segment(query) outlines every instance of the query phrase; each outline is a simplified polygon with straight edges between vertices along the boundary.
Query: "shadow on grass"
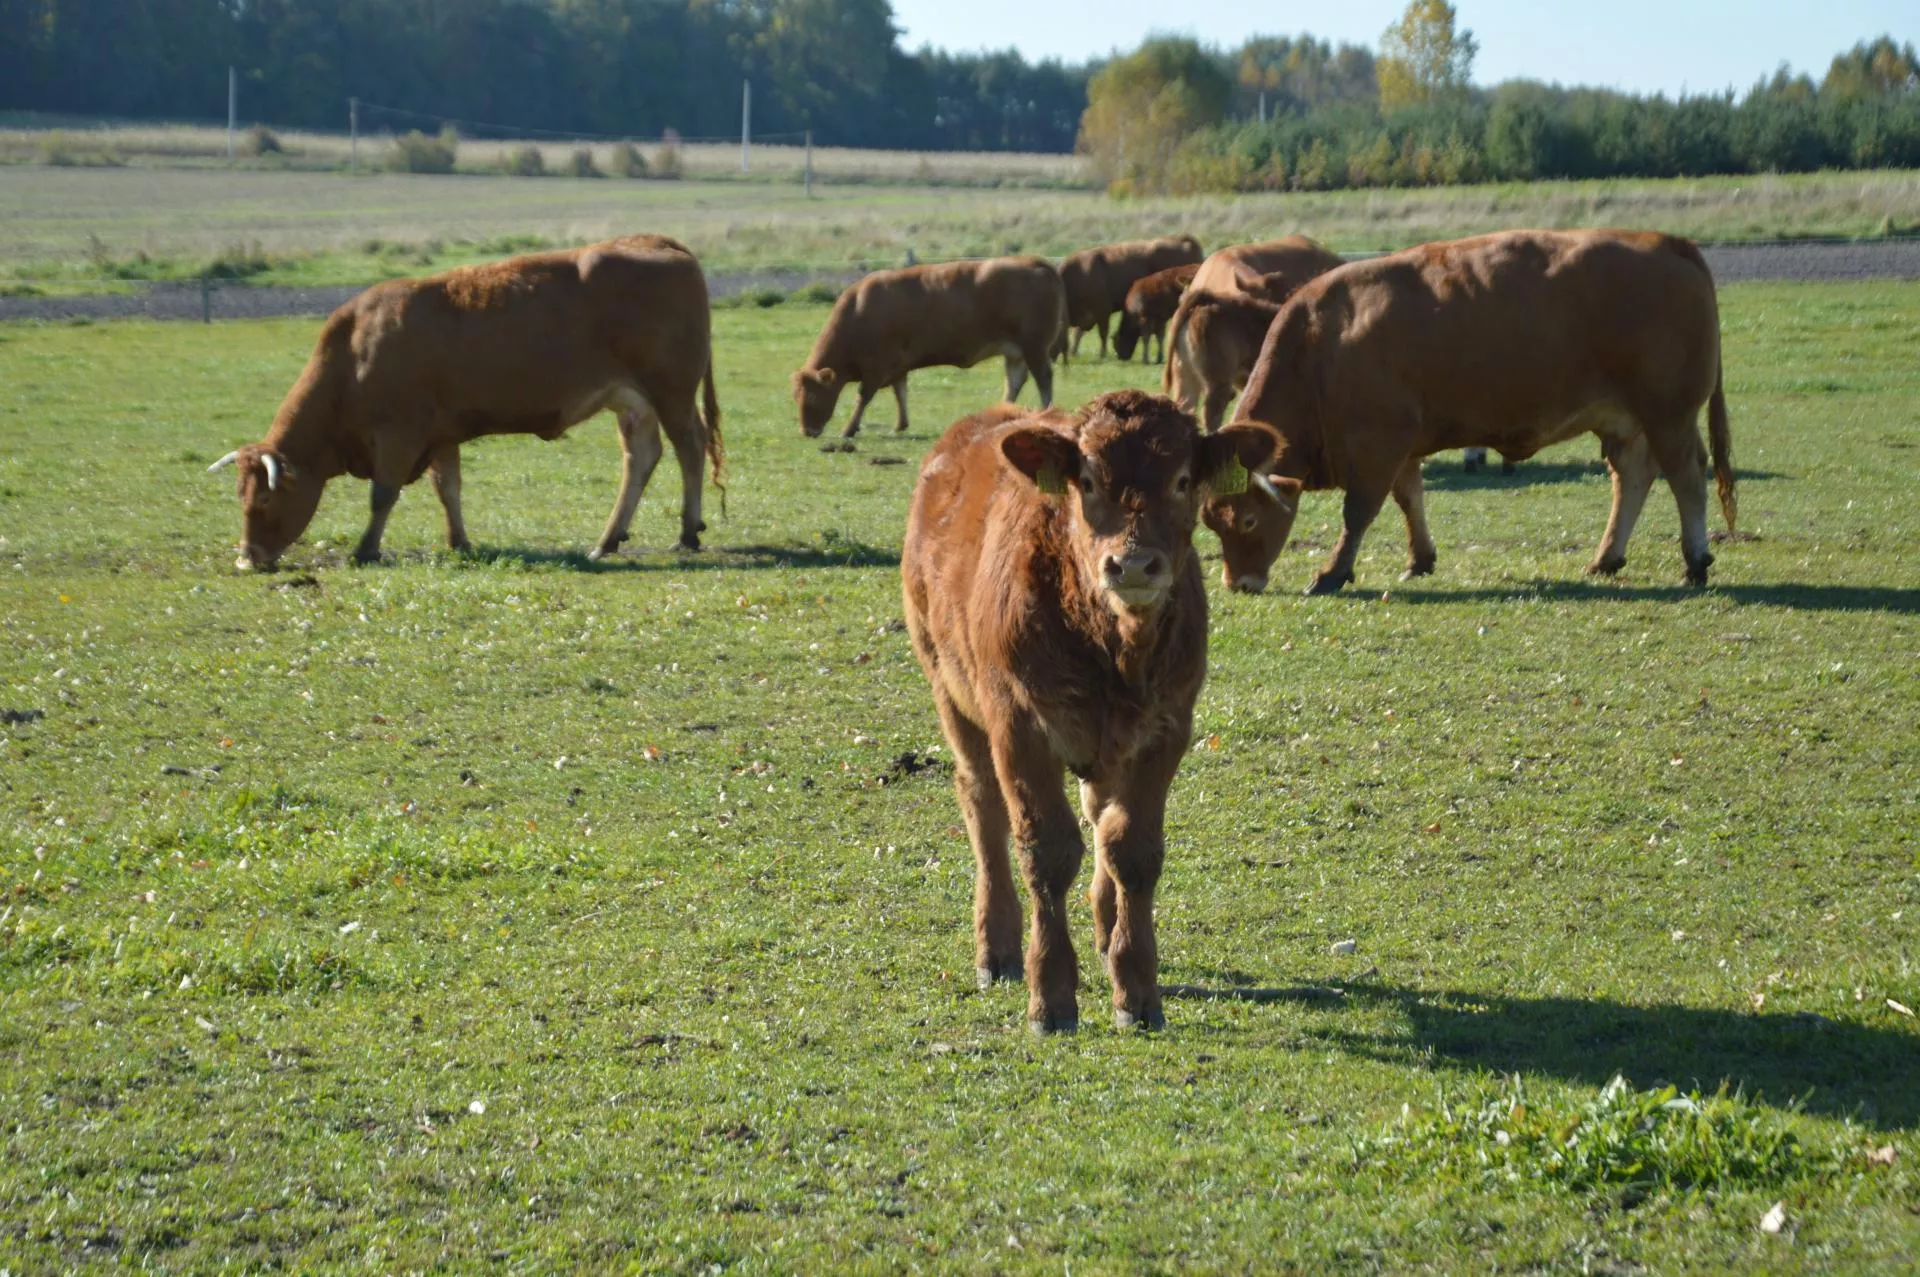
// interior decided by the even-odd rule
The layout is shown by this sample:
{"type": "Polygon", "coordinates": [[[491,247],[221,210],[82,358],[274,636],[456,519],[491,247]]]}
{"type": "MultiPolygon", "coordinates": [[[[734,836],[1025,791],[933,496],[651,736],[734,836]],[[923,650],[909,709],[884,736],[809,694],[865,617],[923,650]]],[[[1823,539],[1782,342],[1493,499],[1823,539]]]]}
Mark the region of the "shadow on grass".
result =
{"type": "Polygon", "coordinates": [[[844,539],[820,545],[715,545],[693,552],[664,548],[657,550],[628,550],[605,559],[593,560],[583,551],[508,546],[477,548],[461,557],[473,564],[562,569],[592,574],[643,572],[683,572],[709,570],[798,569],[897,567],[900,561],[899,549],[844,539]]]}
{"type": "MultiPolygon", "coordinates": [[[[1392,601],[1411,605],[1487,601],[1509,601],[1519,597],[1554,602],[1680,601],[1708,596],[1730,599],[1744,606],[1776,606],[1801,611],[1920,613],[1920,589],[1889,587],[1787,583],[1714,585],[1703,591],[1681,585],[1635,585],[1584,579],[1534,579],[1497,587],[1477,587],[1452,591],[1392,585],[1392,601]]],[[[1378,597],[1363,589],[1352,591],[1353,597],[1367,599],[1378,597]]]]}
{"type": "Polygon", "coordinates": [[[1512,997],[1456,991],[1427,992],[1368,983],[1346,986],[1344,994],[1311,986],[1288,988],[1166,986],[1163,997],[1256,1002],[1305,1001],[1324,1008],[1391,1006],[1404,1017],[1405,1031],[1376,1033],[1322,1028],[1315,1037],[1350,1054],[1393,1064],[1426,1057],[1459,1069],[1546,1075],[1598,1088],[1619,1073],[1639,1088],[1663,1083],[1710,1092],[1724,1083],[1777,1108],[1797,1103],[1809,1113],[1851,1119],[1882,1129],[1911,1129],[1920,1124],[1920,1036],[1900,1029],[1833,1020],[1809,1013],[1759,1015],[1714,1008],[1673,1005],[1634,1006],[1602,999],[1512,997]]]}
{"type": "MultiPolygon", "coordinates": [[[[1607,480],[1608,473],[1605,461],[1563,462],[1528,461],[1519,463],[1513,473],[1504,473],[1497,458],[1477,472],[1467,473],[1456,459],[1435,462],[1430,459],[1423,471],[1423,485],[1428,492],[1499,490],[1530,486],[1581,482],[1593,479],[1607,480]]],[[[1766,481],[1786,477],[1777,472],[1739,468],[1737,474],[1739,481],[1766,481]]]]}

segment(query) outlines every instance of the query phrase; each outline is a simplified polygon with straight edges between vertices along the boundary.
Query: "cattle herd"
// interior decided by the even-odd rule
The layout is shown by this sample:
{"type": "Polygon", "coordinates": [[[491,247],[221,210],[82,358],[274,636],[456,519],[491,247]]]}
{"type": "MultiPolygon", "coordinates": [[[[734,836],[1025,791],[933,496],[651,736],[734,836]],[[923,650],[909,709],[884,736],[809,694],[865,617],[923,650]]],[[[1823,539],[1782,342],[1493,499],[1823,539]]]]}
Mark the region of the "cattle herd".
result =
{"type": "MultiPolygon", "coordinates": [[[[1665,476],[1678,506],[1686,581],[1707,583],[1707,446],[1728,528],[1736,510],[1714,281],[1692,242],[1656,233],[1512,231],[1347,262],[1301,235],[1204,254],[1190,235],[1099,246],[1054,264],[1029,255],[874,272],[841,294],[791,387],[803,435],[820,435],[850,382],[859,388],[844,434],[854,435],[873,396],[891,388],[905,430],[910,372],[1004,358],[1006,401],[955,423],[924,458],[901,553],[905,619],[954,758],[958,798],[976,860],[975,949],[979,982],[1025,979],[1030,1026],[1042,1033],[1077,1027],[1078,968],[1065,919],[1085,847],[1063,780],[1073,772],[1096,851],[1089,899],[1119,1026],[1163,1024],[1153,912],[1168,791],[1186,749],[1205,667],[1208,605],[1192,537],[1202,520],[1220,538],[1228,588],[1263,590],[1306,490],[1343,491],[1343,532],[1309,592],[1334,592],[1352,580],[1359,541],[1389,495],[1407,519],[1410,577],[1433,571],[1437,553],[1425,520],[1421,460],[1441,450],[1495,448],[1510,462],[1587,431],[1599,436],[1612,479],[1612,514],[1589,572],[1616,573],[1655,477],[1665,476]],[[1105,393],[1073,412],[1052,407],[1053,369],[1093,330],[1104,356],[1114,317],[1117,357],[1161,346],[1164,390],[1105,393]],[[1031,914],[1024,943],[1008,843],[1018,849],[1031,914]],[[1031,376],[1041,409],[1013,404],[1031,376]]],[[[642,235],[374,286],[335,312],[264,439],[215,462],[238,469],[243,568],[271,568],[311,522],[327,481],[343,473],[371,481],[372,515],[355,557],[373,561],[399,490],[429,471],[446,512],[448,545],[465,548],[458,450],[479,436],[525,432],[550,440],[606,408],[616,412],[625,455],[622,487],[594,557],[616,552],[668,439],[682,470],[681,546],[698,549],[705,469],[719,485],[724,462],[706,282],[694,254],[667,237],[642,235]]]]}

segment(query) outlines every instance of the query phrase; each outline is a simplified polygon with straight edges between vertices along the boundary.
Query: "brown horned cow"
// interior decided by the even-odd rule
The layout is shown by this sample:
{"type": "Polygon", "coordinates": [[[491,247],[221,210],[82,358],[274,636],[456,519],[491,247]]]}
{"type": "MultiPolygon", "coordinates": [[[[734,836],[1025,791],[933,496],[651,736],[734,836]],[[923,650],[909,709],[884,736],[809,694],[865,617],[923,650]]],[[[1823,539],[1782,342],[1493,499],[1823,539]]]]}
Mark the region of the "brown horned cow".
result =
{"type": "Polygon", "coordinates": [[[1158,339],[1161,360],[1165,360],[1165,330],[1187,286],[1199,269],[1199,264],[1191,263],[1154,273],[1135,282],[1128,290],[1114,337],[1113,347],[1116,358],[1122,361],[1130,360],[1137,345],[1143,362],[1151,361],[1151,344],[1158,339]]]}
{"type": "Polygon", "coordinates": [[[1598,435],[1612,474],[1612,514],[1589,573],[1612,574],[1625,564],[1627,543],[1655,477],[1666,476],[1679,510],[1686,581],[1702,587],[1709,565],[1706,501],[1707,454],[1697,425],[1705,406],[1719,501],[1730,530],[1736,517],[1735,480],[1722,378],[1716,291],[1708,266],[1692,241],[1656,233],[1620,231],[1518,231],[1429,245],[1344,267],[1307,284],[1288,302],[1270,329],[1238,415],[1276,427],[1285,442],[1274,462],[1244,493],[1211,501],[1204,518],[1221,537],[1229,586],[1258,591],[1287,539],[1301,489],[1344,488],[1344,532],[1309,592],[1332,592],[1351,580],[1360,538],[1390,493],[1406,514],[1410,546],[1409,577],[1432,572],[1437,554],[1425,520],[1420,458],[1442,450],[1480,444],[1518,460],[1586,431],[1598,435]]]}
{"type": "Polygon", "coordinates": [[[1204,254],[1198,241],[1189,234],[1106,244],[1076,252],[1061,261],[1060,272],[1068,300],[1066,319],[1072,354],[1076,354],[1083,333],[1098,330],[1102,358],[1107,352],[1109,318],[1122,311],[1128,291],[1136,281],[1162,270],[1201,262],[1204,254]]]}
{"type": "Polygon", "coordinates": [[[1208,605],[1191,539],[1206,491],[1228,491],[1268,459],[1277,442],[1270,429],[1249,424],[1206,437],[1177,405],[1135,389],[1100,396],[1072,417],[1057,411],[1025,416],[1008,404],[963,420],[949,429],[921,466],[901,560],[905,617],[955,759],[958,796],[976,859],[974,920],[979,983],[1017,979],[1022,968],[1019,908],[1006,851],[1010,833],[1031,895],[1030,945],[1024,961],[1030,1025],[1040,1033],[1076,1028],[1078,971],[1066,921],[1070,889],[1084,854],[1079,825],[1062,787],[1066,770],[1080,777],[1082,808],[1096,836],[1092,901],[1096,948],[1105,957],[1119,1026],[1163,1024],[1152,903],[1163,860],[1166,796],[1189,740],[1194,703],[1205,673],[1208,605]]]}
{"type": "Polygon", "coordinates": [[[626,538],[636,505],[662,453],[661,429],[676,449],[682,477],[681,546],[699,548],[703,461],[710,457],[717,484],[722,462],[720,420],[713,379],[707,290],[698,261],[683,245],[663,236],[636,235],[573,250],[536,254],[373,286],[335,310],[263,442],[242,447],[214,464],[238,467],[244,538],[239,567],[270,568],[309,525],[329,479],[344,474],[372,481],[372,515],[354,556],[364,563],[378,558],[383,530],[401,489],[431,468],[453,549],[468,548],[460,501],[459,446],[487,434],[532,434],[550,440],[606,408],[617,412],[625,459],[622,489],[593,557],[611,554],[626,538]]]}
{"type": "MultiPolygon", "coordinates": [[[[1219,357],[1205,358],[1200,349],[1202,338],[1192,323],[1196,307],[1251,298],[1279,304],[1306,282],[1343,264],[1343,259],[1304,236],[1295,235],[1272,241],[1229,247],[1208,257],[1181,298],[1170,324],[1162,381],[1163,391],[1191,410],[1199,408],[1212,382],[1201,378],[1202,365],[1217,370],[1232,363],[1219,357]]],[[[1233,384],[1222,393],[1227,397],[1244,382],[1244,370],[1226,377],[1233,384]]],[[[1219,416],[1206,420],[1208,430],[1218,429],[1219,416]]],[[[1238,330],[1221,328],[1221,337],[1238,330]]]]}
{"type": "Polygon", "coordinates": [[[1059,275],[1047,261],[1031,255],[910,267],[871,273],[840,295],[804,366],[792,375],[793,392],[803,435],[817,438],[831,419],[842,388],[852,381],[861,383],[855,409],[842,434],[853,436],[870,401],[882,388],[892,387],[898,408],[896,432],[908,429],[906,381],[910,371],[935,366],[969,367],[996,354],[1005,357],[1006,400],[1015,400],[1031,371],[1044,408],[1052,404],[1051,353],[1063,321],[1065,301],[1059,275]]]}

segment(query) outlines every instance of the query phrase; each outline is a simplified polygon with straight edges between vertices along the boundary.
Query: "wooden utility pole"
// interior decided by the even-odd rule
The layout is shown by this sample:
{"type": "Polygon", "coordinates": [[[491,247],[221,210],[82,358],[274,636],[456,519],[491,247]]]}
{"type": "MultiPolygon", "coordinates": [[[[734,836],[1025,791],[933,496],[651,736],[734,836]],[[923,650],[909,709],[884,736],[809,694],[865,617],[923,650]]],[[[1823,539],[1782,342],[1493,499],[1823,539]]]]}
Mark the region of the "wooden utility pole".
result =
{"type": "Polygon", "coordinates": [[[750,134],[751,90],[750,80],[743,80],[742,130],[741,141],[741,166],[743,174],[750,171],[750,134]]]}
{"type": "Polygon", "coordinates": [[[229,96],[227,158],[231,161],[235,158],[236,150],[237,106],[237,77],[235,68],[229,65],[229,96]]]}
{"type": "Polygon", "coordinates": [[[809,128],[805,134],[804,189],[804,193],[807,198],[811,198],[813,181],[812,134],[809,128]]]}
{"type": "Polygon", "coordinates": [[[359,103],[357,97],[350,97],[350,171],[357,172],[358,138],[358,113],[359,103]]]}

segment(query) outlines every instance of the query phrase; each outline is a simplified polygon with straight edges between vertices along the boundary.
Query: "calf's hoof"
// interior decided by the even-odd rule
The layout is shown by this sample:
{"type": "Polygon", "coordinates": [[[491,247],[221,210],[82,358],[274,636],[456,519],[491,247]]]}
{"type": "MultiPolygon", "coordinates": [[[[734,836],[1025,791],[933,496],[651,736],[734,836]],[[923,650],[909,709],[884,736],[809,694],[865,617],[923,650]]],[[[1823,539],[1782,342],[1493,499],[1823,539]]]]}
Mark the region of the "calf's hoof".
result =
{"type": "Polygon", "coordinates": [[[1029,1031],[1036,1036],[1042,1037],[1077,1033],[1078,1025],[1077,1015],[1049,1015],[1028,1019],[1029,1031]]]}
{"type": "Polygon", "coordinates": [[[1400,579],[1404,581],[1433,574],[1435,567],[1436,559],[1423,559],[1412,560],[1400,579]]]}
{"type": "Polygon", "coordinates": [[[1626,564],[1625,556],[1615,558],[1607,558],[1597,559],[1586,568],[1589,575],[1604,576],[1612,576],[1618,573],[1626,564]]]}
{"type": "Polygon", "coordinates": [[[997,958],[989,957],[986,962],[975,966],[976,982],[979,989],[985,990],[997,983],[1015,983],[1024,980],[1023,958],[1016,952],[1009,957],[997,958]]]}
{"type": "Polygon", "coordinates": [[[894,433],[899,434],[905,434],[909,429],[909,423],[903,419],[895,423],[894,429],[894,433]]]}
{"type": "Polygon", "coordinates": [[[1163,1009],[1156,1005],[1139,1014],[1118,1007],[1114,1008],[1114,1024],[1116,1029],[1123,1030],[1159,1031],[1165,1028],[1165,1021],[1163,1009]]]}

